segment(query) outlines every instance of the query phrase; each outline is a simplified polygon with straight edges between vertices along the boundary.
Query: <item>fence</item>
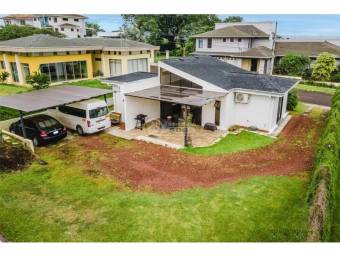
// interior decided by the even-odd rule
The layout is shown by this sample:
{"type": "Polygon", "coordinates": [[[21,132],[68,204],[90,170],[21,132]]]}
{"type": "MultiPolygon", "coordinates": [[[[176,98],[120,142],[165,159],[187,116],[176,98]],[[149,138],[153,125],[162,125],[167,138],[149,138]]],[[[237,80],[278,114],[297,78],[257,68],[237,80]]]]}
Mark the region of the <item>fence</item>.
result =
{"type": "Polygon", "coordinates": [[[9,142],[15,144],[21,144],[24,148],[28,150],[34,154],[34,146],[32,141],[28,139],[26,139],[15,134],[14,134],[2,129],[0,129],[0,143],[5,142],[3,141],[9,142]]]}

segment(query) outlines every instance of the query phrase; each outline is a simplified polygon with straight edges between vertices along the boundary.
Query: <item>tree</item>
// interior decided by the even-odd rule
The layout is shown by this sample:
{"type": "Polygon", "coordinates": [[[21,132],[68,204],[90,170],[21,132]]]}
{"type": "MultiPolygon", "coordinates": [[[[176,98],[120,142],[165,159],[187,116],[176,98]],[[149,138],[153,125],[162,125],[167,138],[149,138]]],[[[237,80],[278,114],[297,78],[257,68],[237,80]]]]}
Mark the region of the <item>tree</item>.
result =
{"type": "Polygon", "coordinates": [[[8,78],[10,75],[7,71],[4,71],[0,73],[0,82],[2,83],[6,82],[8,78]]]}
{"type": "Polygon", "coordinates": [[[276,72],[281,74],[295,76],[301,76],[305,70],[309,67],[311,61],[308,56],[307,56],[300,54],[289,53],[282,57],[278,64],[276,68],[276,72]]]}
{"type": "Polygon", "coordinates": [[[57,37],[65,37],[65,35],[47,28],[42,28],[42,29],[26,25],[26,26],[11,25],[7,25],[3,27],[0,27],[0,41],[4,40],[8,40],[23,37],[30,36],[36,34],[48,34],[57,37]]]}
{"type": "Polygon", "coordinates": [[[287,110],[289,111],[293,111],[296,107],[298,103],[298,99],[297,92],[295,90],[288,92],[287,106],[287,110]]]}
{"type": "Polygon", "coordinates": [[[225,18],[223,22],[231,23],[236,22],[241,22],[243,21],[243,17],[239,16],[229,16],[225,18]]]}
{"type": "Polygon", "coordinates": [[[324,81],[329,81],[331,78],[331,74],[337,69],[336,65],[336,61],[333,55],[329,54],[331,53],[323,52],[325,53],[322,53],[318,56],[316,61],[313,66],[312,78],[313,80],[324,81]]]}
{"type": "Polygon", "coordinates": [[[104,31],[100,26],[99,24],[92,22],[86,22],[86,35],[87,37],[91,37],[97,35],[98,32],[102,32],[104,31]]]}
{"type": "Polygon", "coordinates": [[[33,88],[37,90],[49,87],[50,83],[49,77],[45,74],[37,73],[39,72],[35,72],[31,75],[27,76],[26,81],[28,84],[32,85],[33,88]]]}
{"type": "Polygon", "coordinates": [[[193,40],[185,45],[190,36],[196,34],[201,33],[213,29],[216,22],[220,22],[220,19],[215,15],[123,15],[124,22],[123,27],[124,32],[123,36],[133,40],[141,41],[160,46],[161,51],[168,50],[172,51],[178,55],[187,54],[193,50],[192,44],[193,40]]]}

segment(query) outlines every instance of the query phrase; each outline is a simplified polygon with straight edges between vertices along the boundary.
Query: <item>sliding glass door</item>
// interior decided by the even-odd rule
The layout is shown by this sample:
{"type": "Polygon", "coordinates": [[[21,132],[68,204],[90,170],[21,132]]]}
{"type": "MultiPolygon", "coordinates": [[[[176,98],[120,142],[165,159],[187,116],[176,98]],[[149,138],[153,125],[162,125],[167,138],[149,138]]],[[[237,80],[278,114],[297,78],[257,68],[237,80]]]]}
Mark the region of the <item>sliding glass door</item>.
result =
{"type": "Polygon", "coordinates": [[[148,62],[147,58],[143,58],[141,59],[136,59],[128,60],[128,73],[139,72],[147,72],[148,70],[148,62]]]}
{"type": "Polygon", "coordinates": [[[40,67],[40,72],[49,76],[51,82],[63,81],[70,80],[88,78],[87,68],[87,64],[86,61],[78,61],[74,62],[54,63],[45,64],[41,64],[40,67]]]}

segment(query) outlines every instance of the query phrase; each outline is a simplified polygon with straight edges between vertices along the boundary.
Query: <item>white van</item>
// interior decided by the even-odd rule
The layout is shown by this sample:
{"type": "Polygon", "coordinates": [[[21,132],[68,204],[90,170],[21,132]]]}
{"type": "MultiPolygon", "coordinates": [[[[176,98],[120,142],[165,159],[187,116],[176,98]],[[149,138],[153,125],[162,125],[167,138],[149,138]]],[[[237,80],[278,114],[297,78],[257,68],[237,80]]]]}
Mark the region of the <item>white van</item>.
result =
{"type": "Polygon", "coordinates": [[[111,126],[111,121],[108,112],[108,107],[105,101],[96,99],[85,100],[87,101],[78,102],[73,104],[61,106],[57,108],[54,114],[55,118],[66,127],[73,130],[76,130],[79,135],[90,134],[98,132],[106,129],[111,126]]]}

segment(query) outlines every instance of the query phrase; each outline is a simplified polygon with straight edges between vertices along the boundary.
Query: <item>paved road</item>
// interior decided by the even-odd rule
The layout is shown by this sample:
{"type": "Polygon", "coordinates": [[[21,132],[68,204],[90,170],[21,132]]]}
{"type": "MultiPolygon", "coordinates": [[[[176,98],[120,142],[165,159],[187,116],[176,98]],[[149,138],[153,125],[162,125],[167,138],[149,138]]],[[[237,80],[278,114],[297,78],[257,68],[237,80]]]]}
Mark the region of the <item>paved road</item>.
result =
{"type": "Polygon", "coordinates": [[[328,94],[316,92],[310,92],[298,90],[298,94],[300,101],[313,104],[328,106],[331,106],[332,97],[333,96],[328,94]]]}

